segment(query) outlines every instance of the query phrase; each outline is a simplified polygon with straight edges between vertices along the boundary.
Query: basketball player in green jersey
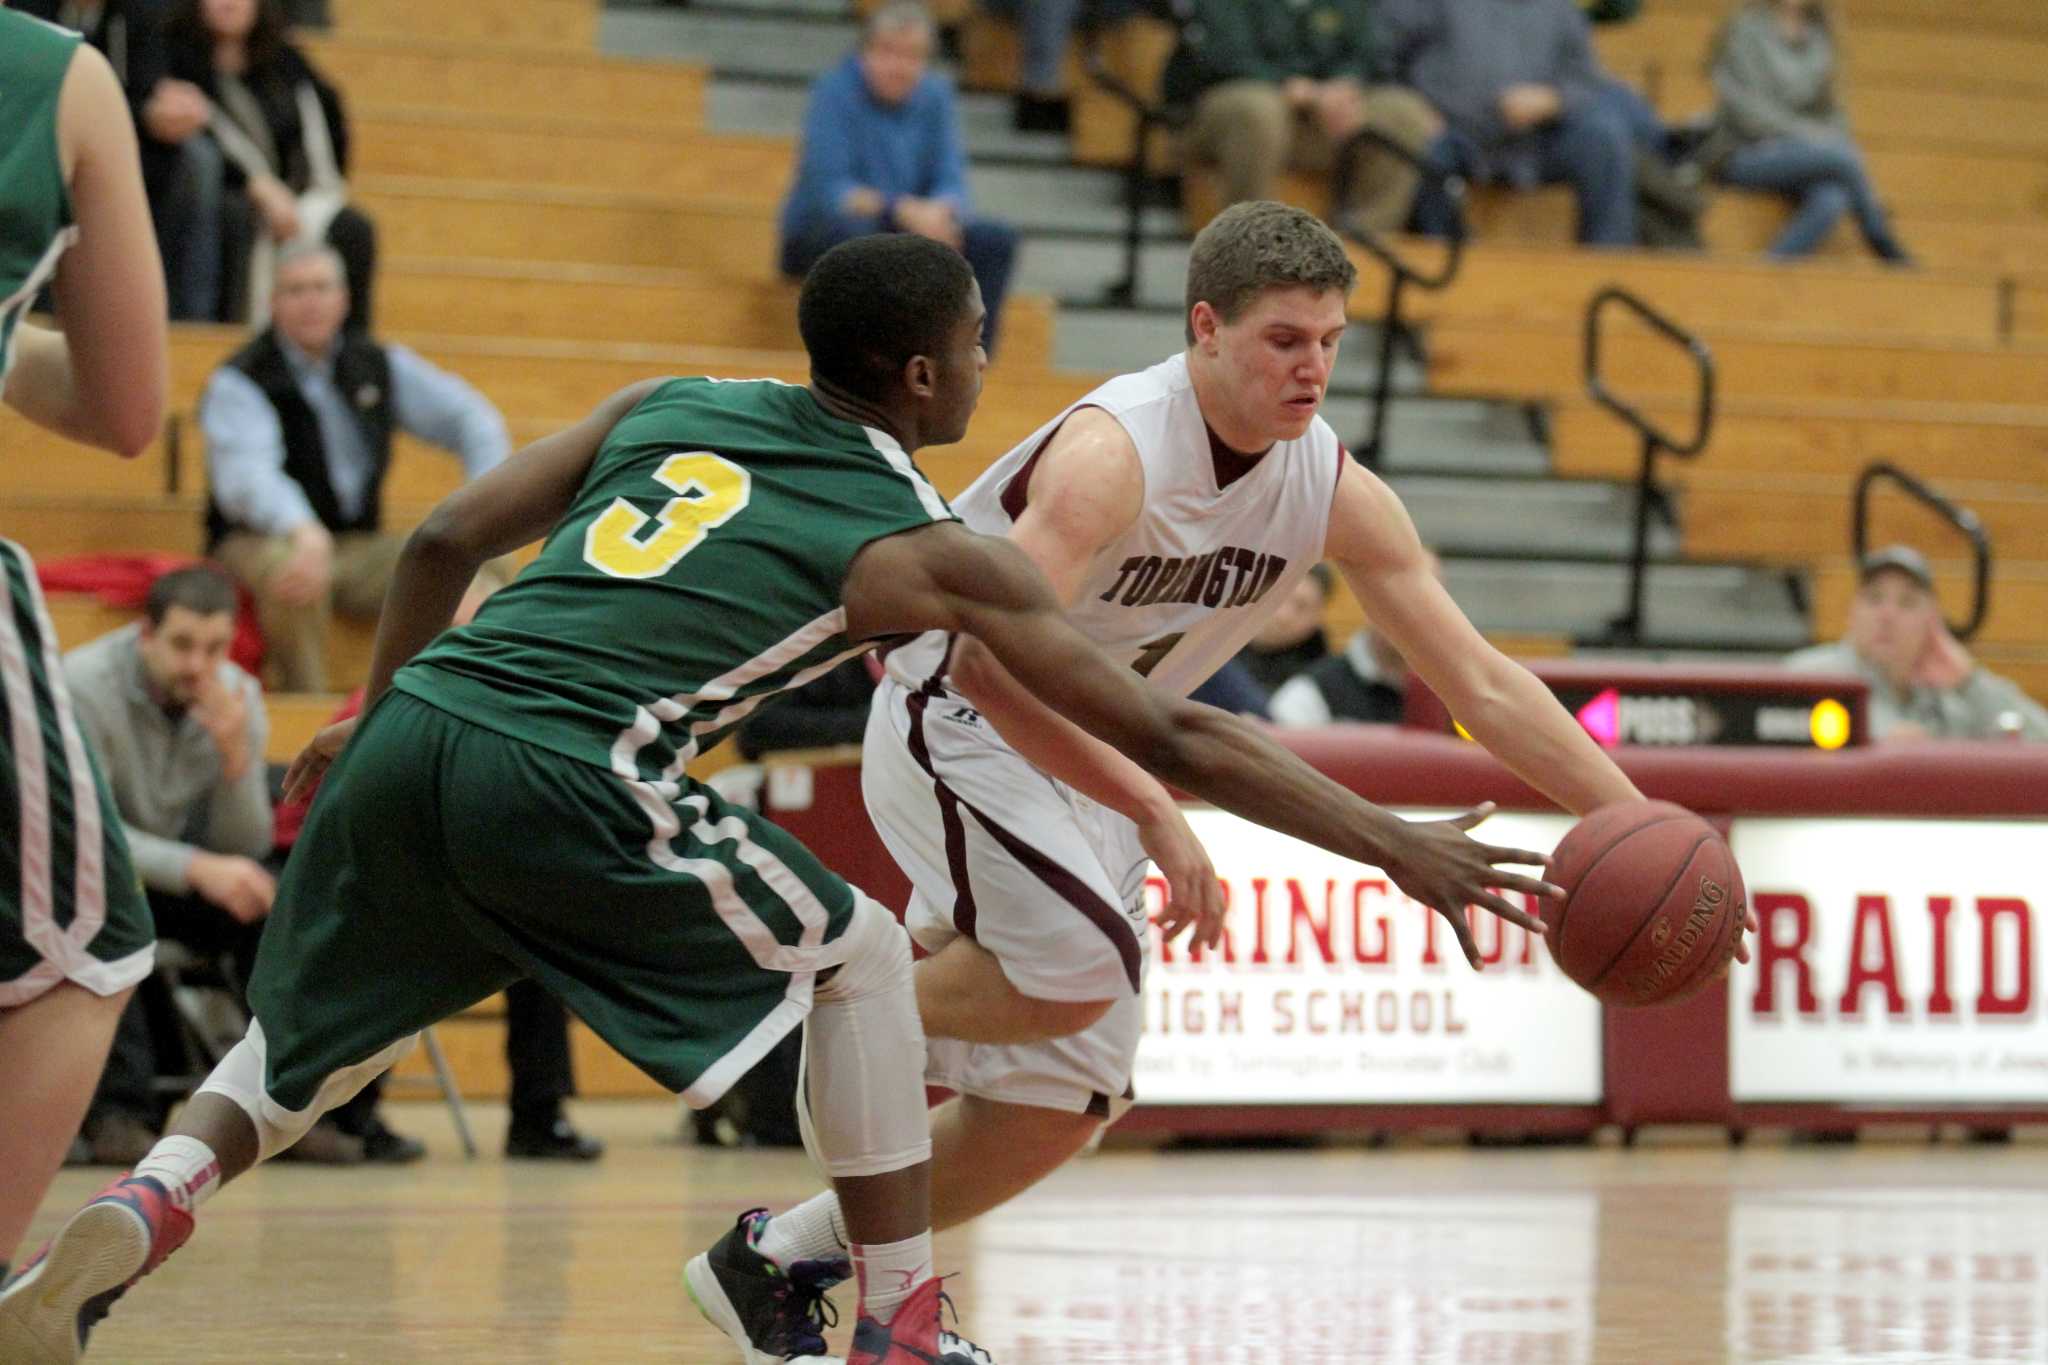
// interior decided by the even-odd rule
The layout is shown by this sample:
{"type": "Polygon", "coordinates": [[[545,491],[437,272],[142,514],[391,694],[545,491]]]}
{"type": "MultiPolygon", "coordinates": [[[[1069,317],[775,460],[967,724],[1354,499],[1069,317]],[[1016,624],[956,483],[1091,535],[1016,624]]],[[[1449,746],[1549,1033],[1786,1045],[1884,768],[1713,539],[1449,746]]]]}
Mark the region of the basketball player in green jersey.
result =
{"type": "MultiPolygon", "coordinates": [[[[116,1022],[133,985],[152,969],[154,935],[116,815],[73,720],[33,567],[22,548],[0,538],[0,994],[0,1279],[78,1126],[104,1062],[116,1022]]],[[[132,457],[154,440],[161,422],[166,390],[165,294],[127,106],[108,63],[72,34],[0,8],[0,398],[28,419],[78,441],[132,457]],[[44,285],[55,287],[57,331],[21,321],[44,285]]],[[[21,455],[0,438],[0,484],[21,455]]]]}
{"type": "MultiPolygon", "coordinates": [[[[785,833],[683,775],[686,763],[762,702],[873,645],[931,629],[972,634],[1048,704],[1182,788],[1362,860],[1402,868],[1428,896],[1497,903],[1488,886],[1547,890],[1493,863],[1540,864],[1540,855],[1476,845],[1451,823],[1406,825],[1328,781],[1233,717],[1157,695],[1069,626],[1041,574],[1007,542],[966,532],[911,462],[910,451],[960,439],[981,388],[983,303],[958,253],[910,234],[862,238],[827,253],[807,278],[798,308],[813,384],[656,380],[622,391],[576,427],[537,444],[441,504],[409,541],[384,611],[361,725],[325,731],[294,768],[294,786],[333,764],[282,882],[249,993],[256,1021],[133,1175],[75,1215],[0,1301],[0,1357],[70,1361],[111,1300],[185,1241],[197,1206],[222,1183],[282,1149],[408,1049],[420,1029],[530,974],[621,1051],[693,1104],[708,1104],[806,1017],[810,1130],[844,1208],[862,1300],[849,1365],[973,1365],[989,1355],[941,1328],[929,1236],[929,1131],[908,939],[889,913],[828,872],[785,833]],[[442,633],[478,566],[545,534],[540,556],[465,627],[442,633]]],[[[770,1357],[823,1360],[815,1319],[770,1357]]]]}

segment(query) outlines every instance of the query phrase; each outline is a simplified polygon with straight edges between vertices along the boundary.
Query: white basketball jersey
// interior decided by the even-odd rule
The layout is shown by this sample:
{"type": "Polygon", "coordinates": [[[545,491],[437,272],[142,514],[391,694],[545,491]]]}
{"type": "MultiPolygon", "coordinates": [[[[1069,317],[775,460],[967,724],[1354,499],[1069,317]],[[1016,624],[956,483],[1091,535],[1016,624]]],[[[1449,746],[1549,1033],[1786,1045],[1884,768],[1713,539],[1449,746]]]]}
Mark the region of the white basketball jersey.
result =
{"type": "MultiPolygon", "coordinates": [[[[1217,461],[1183,353],[1146,370],[1112,379],[1064,411],[987,469],[952,505],[968,527],[984,534],[1006,535],[1023,512],[1034,461],[1067,417],[1081,407],[1098,407],[1116,418],[1134,441],[1145,479],[1144,505],[1133,525],[1095,556],[1069,618],[1107,653],[1175,695],[1186,696],[1242,648],[1297,582],[1322,558],[1337,480],[1346,456],[1333,430],[1318,416],[1301,439],[1279,442],[1229,485],[1220,487],[1217,461]]],[[[938,668],[943,645],[928,637],[890,655],[890,671],[904,685],[919,686],[938,668]]]]}

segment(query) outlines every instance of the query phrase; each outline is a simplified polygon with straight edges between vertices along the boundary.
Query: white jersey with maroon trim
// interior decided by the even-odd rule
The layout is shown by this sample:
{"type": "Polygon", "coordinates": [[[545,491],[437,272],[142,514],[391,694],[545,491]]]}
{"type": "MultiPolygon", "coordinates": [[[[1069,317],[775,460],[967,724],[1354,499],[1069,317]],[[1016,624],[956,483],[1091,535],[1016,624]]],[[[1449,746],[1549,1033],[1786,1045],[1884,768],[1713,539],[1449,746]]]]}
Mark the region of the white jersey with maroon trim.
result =
{"type": "MultiPolygon", "coordinates": [[[[1175,695],[1185,696],[1216,672],[1246,644],[1294,585],[1322,558],[1337,478],[1346,457],[1335,433],[1320,416],[1300,439],[1279,442],[1226,483],[1182,353],[1146,370],[1112,379],[1065,410],[990,467],[951,506],[978,533],[1006,535],[1023,512],[1035,460],[1070,414],[1083,407],[1098,407],[1117,419],[1137,447],[1145,484],[1142,510],[1130,527],[1095,556],[1069,618],[1106,652],[1175,695]]],[[[932,635],[892,653],[888,667],[898,681],[916,688],[942,665],[944,638],[932,635]]]]}

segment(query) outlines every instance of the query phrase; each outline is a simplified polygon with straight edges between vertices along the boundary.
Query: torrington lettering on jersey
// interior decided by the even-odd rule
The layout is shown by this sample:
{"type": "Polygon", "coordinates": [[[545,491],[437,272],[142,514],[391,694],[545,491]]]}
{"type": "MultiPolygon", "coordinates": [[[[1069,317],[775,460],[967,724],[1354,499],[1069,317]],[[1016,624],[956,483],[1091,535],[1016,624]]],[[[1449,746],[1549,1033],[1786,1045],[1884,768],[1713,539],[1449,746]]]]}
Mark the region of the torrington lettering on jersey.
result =
{"type": "Polygon", "coordinates": [[[1228,609],[1247,606],[1262,600],[1280,579],[1290,561],[1285,557],[1233,545],[1193,557],[1133,556],[1124,559],[1110,588],[1099,595],[1099,601],[1133,607],[1173,603],[1228,609]]]}

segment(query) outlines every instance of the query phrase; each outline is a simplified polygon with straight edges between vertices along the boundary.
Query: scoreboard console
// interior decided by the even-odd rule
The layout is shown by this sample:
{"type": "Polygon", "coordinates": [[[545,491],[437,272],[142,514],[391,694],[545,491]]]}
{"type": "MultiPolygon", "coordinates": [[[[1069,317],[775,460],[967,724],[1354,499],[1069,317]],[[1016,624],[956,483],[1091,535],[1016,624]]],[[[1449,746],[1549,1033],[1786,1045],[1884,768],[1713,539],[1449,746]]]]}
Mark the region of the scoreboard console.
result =
{"type": "MultiPolygon", "coordinates": [[[[1794,672],[1773,667],[1575,660],[1533,660],[1526,664],[1602,747],[1710,745],[1835,750],[1868,743],[1867,684],[1853,675],[1794,672]]],[[[1461,733],[1445,705],[1418,679],[1410,677],[1404,720],[1409,727],[1461,733]]]]}

